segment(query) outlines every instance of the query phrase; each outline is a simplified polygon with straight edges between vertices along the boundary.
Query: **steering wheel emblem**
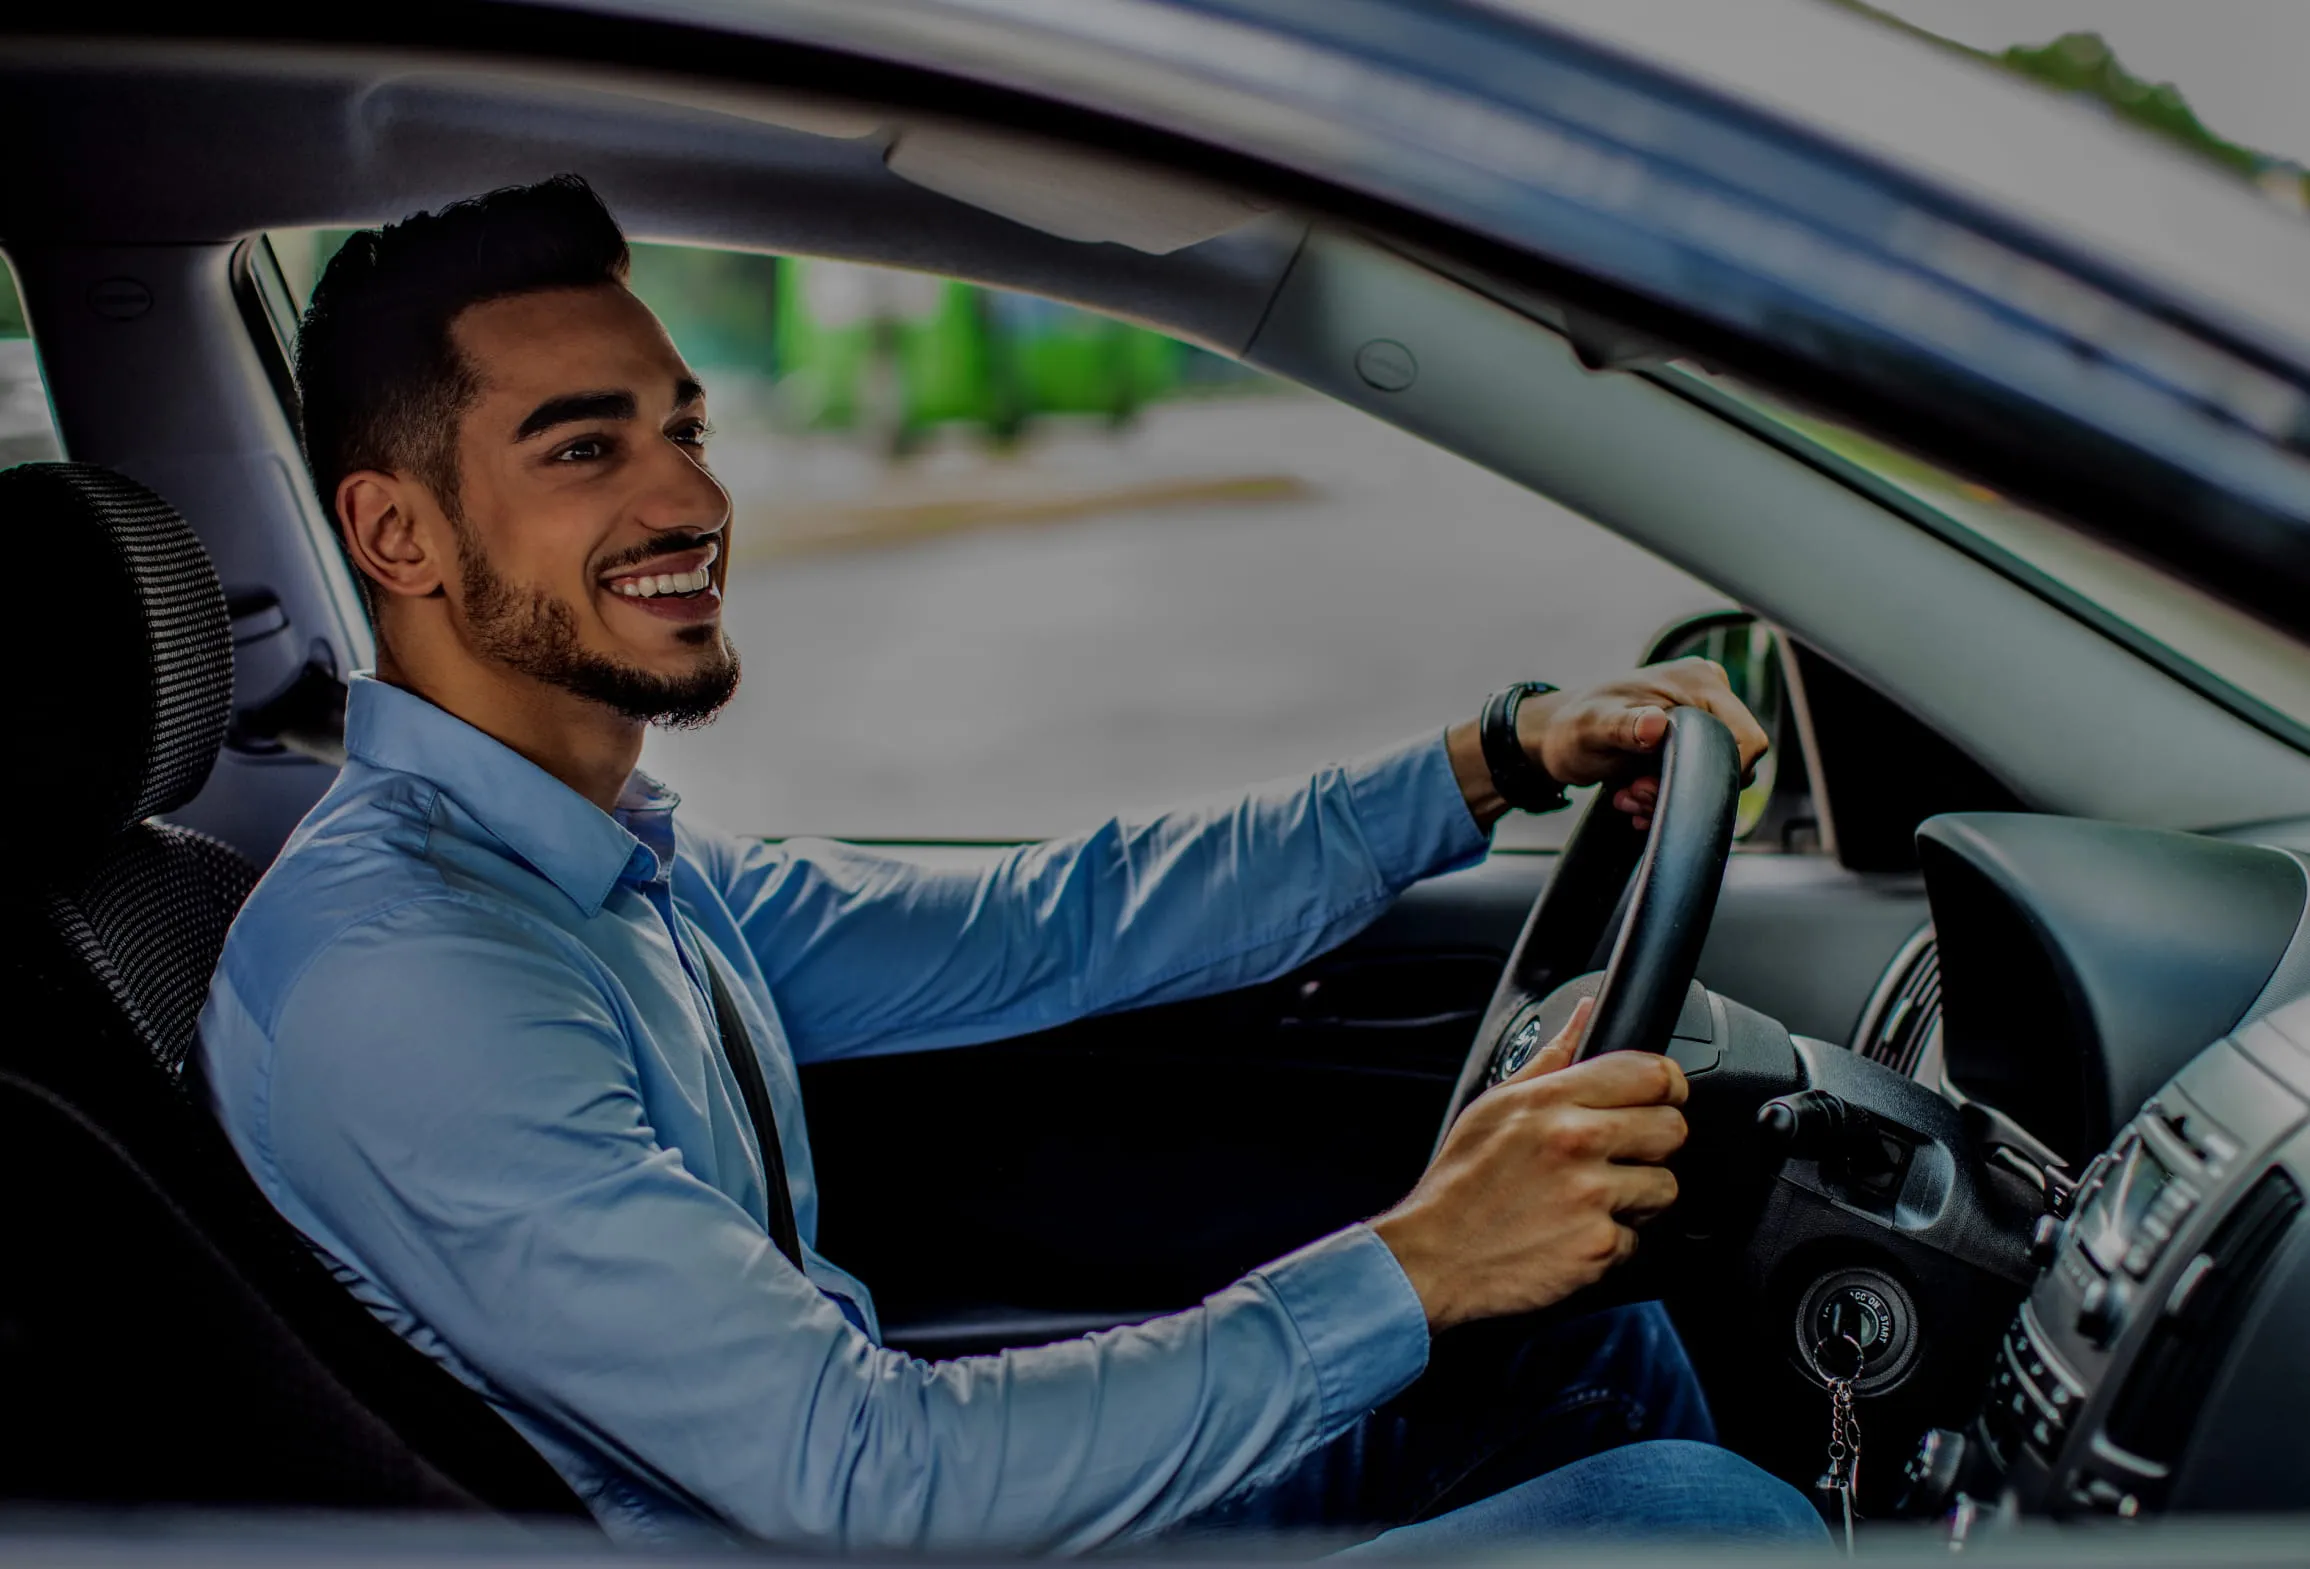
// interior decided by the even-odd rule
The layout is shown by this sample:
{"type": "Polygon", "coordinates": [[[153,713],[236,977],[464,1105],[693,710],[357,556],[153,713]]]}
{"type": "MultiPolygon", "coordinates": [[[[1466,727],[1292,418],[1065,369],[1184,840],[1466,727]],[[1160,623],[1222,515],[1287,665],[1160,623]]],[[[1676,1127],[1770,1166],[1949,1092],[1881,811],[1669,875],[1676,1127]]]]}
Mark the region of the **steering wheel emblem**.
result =
{"type": "Polygon", "coordinates": [[[1530,1061],[1542,1043],[1542,1021],[1536,1013],[1527,1018],[1512,1031],[1498,1052],[1489,1078],[1491,1084],[1498,1084],[1523,1069],[1530,1061]]]}

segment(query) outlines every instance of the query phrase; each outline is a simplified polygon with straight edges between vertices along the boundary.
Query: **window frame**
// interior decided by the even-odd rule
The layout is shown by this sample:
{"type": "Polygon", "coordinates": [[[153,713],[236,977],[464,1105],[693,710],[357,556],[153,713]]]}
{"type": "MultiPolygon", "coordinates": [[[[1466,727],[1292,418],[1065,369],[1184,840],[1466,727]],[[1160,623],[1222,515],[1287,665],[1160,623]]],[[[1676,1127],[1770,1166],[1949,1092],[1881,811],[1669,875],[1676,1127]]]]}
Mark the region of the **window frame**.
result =
{"type": "Polygon", "coordinates": [[[1904,488],[1674,364],[1631,368],[1632,373],[1731,425],[1996,572],[2024,590],[2124,648],[2245,723],[2298,752],[2310,755],[2310,725],[2252,694],[2014,552],[1959,522],[1904,488]]]}

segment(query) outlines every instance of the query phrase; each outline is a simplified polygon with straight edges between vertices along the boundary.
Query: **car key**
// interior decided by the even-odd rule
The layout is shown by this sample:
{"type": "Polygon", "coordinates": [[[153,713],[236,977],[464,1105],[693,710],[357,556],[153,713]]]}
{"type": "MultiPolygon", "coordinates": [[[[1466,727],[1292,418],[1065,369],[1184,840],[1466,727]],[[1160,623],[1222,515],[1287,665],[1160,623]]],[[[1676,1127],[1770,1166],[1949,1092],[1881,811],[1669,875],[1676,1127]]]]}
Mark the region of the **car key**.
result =
{"type": "Polygon", "coordinates": [[[1864,1360],[1863,1346],[1851,1335],[1842,1333],[1821,1339],[1814,1347],[1813,1360],[1826,1380],[1830,1403],[1830,1436],[1827,1454],[1828,1468],[1814,1486],[1818,1492],[1837,1492],[1842,1516],[1845,1552],[1849,1558],[1854,1552],[1855,1499],[1861,1438],[1852,1395],[1864,1360]]]}

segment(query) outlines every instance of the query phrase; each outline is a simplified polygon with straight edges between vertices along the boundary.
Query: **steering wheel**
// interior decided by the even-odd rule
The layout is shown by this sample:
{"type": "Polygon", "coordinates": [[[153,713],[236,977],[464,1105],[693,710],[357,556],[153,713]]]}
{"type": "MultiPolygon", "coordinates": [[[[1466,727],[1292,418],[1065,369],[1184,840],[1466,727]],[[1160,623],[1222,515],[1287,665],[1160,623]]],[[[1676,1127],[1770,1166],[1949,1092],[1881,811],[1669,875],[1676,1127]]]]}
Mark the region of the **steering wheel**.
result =
{"type": "Polygon", "coordinates": [[[1454,1090],[1437,1147],[1469,1100],[1523,1067],[1569,1016],[1577,996],[1595,989],[1598,1003],[1577,1056],[1584,1058],[1615,1050],[1664,1051],[1694,988],[1693,976],[1717,898],[1732,839],[1742,771],[1737,746],[1725,725],[1701,708],[1672,709],[1660,763],[1660,786],[1648,835],[1640,837],[1602,789],[1589,805],[1519,935],[1454,1090]],[[1586,977],[1625,893],[1628,907],[1599,984],[1586,977]]]}

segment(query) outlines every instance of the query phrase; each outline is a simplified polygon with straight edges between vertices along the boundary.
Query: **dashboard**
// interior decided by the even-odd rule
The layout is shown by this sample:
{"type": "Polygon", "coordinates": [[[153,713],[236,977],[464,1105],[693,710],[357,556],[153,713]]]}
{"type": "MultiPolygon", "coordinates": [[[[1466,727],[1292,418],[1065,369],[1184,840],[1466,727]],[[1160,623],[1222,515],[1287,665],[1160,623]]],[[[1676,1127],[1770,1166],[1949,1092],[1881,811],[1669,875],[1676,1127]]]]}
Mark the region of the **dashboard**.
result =
{"type": "Polygon", "coordinates": [[[1957,1099],[1992,1105],[2079,1169],[2190,1057],[2243,1021],[2310,988],[2310,861],[2293,851],[2081,819],[1975,812],[1933,819],[1919,831],[1919,849],[1933,920],[1898,954],[1865,1011],[1852,1043],[1856,1051],[1957,1099]]]}
{"type": "Polygon", "coordinates": [[[2296,1508],[2310,1490],[2310,1450],[2294,1439],[2310,1382],[2310,1227],[2297,1226],[2310,1178],[2310,866],[2295,852],[2076,819],[1963,813],[1927,822],[1918,840],[1933,921],[1897,954],[1860,1019],[1852,1050],[1933,1090],[2058,1167],[2031,1245],[2038,1274],[1998,1345],[1978,1415],[1966,1429],[1929,1432],[1906,1472],[1917,1513],[1957,1497],[2000,1498],[2025,1513],[2067,1515],[2296,1508]]]}
{"type": "Polygon", "coordinates": [[[2310,998],[2260,1019],[2201,1053],[2154,1098],[2087,1171],[2066,1217],[2043,1229],[2038,1244],[2045,1267],[2006,1333],[1975,1433],[1989,1466],[2022,1507],[2034,1512],[2133,1515],[2174,1510],[2264,1511],[2298,1506],[2310,1481],[2310,1460],[2294,1437],[2310,1379],[2300,1331],[2310,1310],[2310,1235],[2296,1226],[2310,1179],[2310,998]]]}

